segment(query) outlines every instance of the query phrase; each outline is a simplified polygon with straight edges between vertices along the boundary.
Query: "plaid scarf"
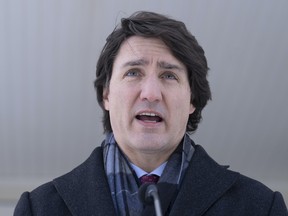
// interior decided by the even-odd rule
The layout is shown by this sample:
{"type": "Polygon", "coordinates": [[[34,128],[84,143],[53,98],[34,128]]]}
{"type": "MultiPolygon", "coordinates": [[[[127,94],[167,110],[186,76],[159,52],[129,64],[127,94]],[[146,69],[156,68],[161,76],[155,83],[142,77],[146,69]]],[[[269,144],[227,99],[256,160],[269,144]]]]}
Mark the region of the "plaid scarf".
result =
{"type": "MultiPolygon", "coordinates": [[[[141,215],[144,207],[140,201],[138,197],[139,183],[136,175],[131,167],[129,162],[126,156],[122,153],[115,140],[113,133],[108,133],[105,140],[102,145],[103,150],[104,166],[106,173],[113,200],[117,215],[126,216],[126,215],[135,216],[141,215]]],[[[169,159],[167,164],[160,178],[158,183],[164,182],[179,186],[183,178],[185,171],[188,166],[194,152],[194,149],[191,143],[191,140],[187,134],[185,134],[183,141],[179,146],[172,154],[169,159]],[[182,149],[179,150],[180,146],[182,149]]]]}

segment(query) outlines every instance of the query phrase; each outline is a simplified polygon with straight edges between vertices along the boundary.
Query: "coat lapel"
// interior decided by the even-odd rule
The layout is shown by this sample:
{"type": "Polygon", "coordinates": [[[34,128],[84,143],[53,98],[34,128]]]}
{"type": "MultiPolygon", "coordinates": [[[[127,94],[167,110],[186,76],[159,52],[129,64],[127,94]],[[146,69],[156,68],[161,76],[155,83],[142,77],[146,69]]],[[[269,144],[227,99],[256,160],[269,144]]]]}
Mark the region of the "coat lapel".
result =
{"type": "Polygon", "coordinates": [[[104,169],[103,161],[103,157],[101,147],[95,149],[88,159],[82,164],[69,173],[65,175],[54,180],[53,182],[58,192],[63,199],[69,209],[74,216],[87,215],[102,215],[109,216],[115,215],[115,212],[113,202],[104,169]]]}
{"type": "MultiPolygon", "coordinates": [[[[219,165],[212,159],[208,155],[202,147],[197,145],[193,156],[191,160],[181,187],[173,205],[169,215],[175,216],[182,215],[203,215],[234,183],[238,179],[239,174],[228,170],[225,168],[219,165]]],[[[59,194],[63,199],[73,216],[90,215],[102,215],[109,216],[115,215],[115,211],[106,175],[105,174],[103,162],[103,157],[101,148],[96,148],[88,159],[84,163],[67,174],[54,180],[53,182],[59,194]]]]}
{"type": "Polygon", "coordinates": [[[196,145],[194,154],[191,160],[181,187],[177,197],[171,210],[171,215],[196,215],[203,215],[213,204],[217,200],[234,184],[238,177],[240,173],[233,172],[228,170],[222,166],[218,165],[214,160],[210,158],[203,148],[200,146],[196,145]]]}

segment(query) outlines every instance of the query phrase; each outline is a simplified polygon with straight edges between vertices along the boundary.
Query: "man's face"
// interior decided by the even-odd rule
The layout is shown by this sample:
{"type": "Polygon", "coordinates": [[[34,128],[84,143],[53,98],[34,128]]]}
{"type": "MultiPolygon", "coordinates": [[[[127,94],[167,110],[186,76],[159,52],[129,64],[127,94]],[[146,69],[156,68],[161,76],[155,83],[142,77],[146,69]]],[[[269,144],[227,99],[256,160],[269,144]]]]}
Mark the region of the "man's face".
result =
{"type": "Polygon", "coordinates": [[[194,106],[190,103],[191,92],[187,77],[187,71],[185,66],[173,56],[170,50],[160,39],[152,38],[146,38],[138,36],[132,36],[123,42],[114,62],[109,88],[104,90],[104,107],[109,112],[112,129],[118,144],[124,153],[132,160],[138,154],[147,154],[170,155],[180,142],[184,135],[189,115],[195,110],[194,106]]]}

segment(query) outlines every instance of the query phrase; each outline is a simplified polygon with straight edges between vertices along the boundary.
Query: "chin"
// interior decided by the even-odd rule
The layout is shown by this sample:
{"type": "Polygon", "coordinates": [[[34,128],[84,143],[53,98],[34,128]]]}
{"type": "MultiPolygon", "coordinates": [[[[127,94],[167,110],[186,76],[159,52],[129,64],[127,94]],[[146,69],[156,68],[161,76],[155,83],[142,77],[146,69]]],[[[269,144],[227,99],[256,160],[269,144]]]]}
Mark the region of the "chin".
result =
{"type": "Polygon", "coordinates": [[[138,140],[138,148],[144,151],[144,150],[149,151],[158,151],[166,147],[168,146],[164,144],[163,141],[159,142],[158,140],[141,140],[143,141],[138,140]]]}
{"type": "Polygon", "coordinates": [[[161,148],[162,147],[148,146],[141,146],[139,149],[139,151],[144,153],[151,154],[163,151],[163,147],[161,148]]]}

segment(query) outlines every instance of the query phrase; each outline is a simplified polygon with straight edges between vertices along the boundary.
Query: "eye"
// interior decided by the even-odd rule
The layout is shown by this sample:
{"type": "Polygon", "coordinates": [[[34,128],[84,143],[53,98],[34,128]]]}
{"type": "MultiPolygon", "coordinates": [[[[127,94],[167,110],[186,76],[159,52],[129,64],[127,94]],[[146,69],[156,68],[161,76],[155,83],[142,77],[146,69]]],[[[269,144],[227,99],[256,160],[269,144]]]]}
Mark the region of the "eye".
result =
{"type": "Polygon", "coordinates": [[[163,74],[162,73],[161,78],[171,80],[178,80],[177,76],[173,73],[171,72],[167,72],[163,74]]]}
{"type": "Polygon", "coordinates": [[[131,69],[133,70],[130,70],[124,75],[130,77],[140,76],[140,71],[139,71],[135,69],[131,69]]]}

